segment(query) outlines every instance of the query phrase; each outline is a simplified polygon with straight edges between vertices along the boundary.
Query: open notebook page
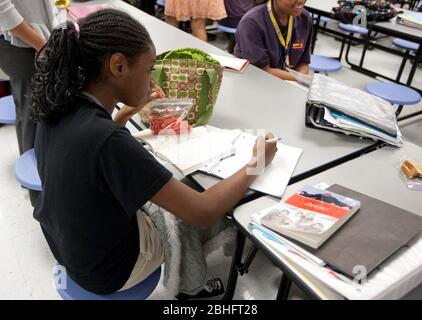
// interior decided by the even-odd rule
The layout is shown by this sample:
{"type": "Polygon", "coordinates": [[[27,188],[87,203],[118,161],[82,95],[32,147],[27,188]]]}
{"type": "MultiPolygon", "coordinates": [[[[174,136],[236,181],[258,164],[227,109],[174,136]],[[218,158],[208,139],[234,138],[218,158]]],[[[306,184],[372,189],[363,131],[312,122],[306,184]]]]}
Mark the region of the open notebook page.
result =
{"type": "MultiPolygon", "coordinates": [[[[272,162],[261,175],[259,175],[250,188],[260,192],[278,197],[282,196],[292,175],[298,161],[302,152],[301,149],[277,143],[278,151],[272,162]]],[[[199,170],[214,175],[223,179],[228,178],[248,163],[251,159],[254,145],[257,137],[247,133],[242,133],[235,143],[236,149],[236,154],[232,157],[223,160],[216,166],[211,165],[203,167],[199,170]]]]}

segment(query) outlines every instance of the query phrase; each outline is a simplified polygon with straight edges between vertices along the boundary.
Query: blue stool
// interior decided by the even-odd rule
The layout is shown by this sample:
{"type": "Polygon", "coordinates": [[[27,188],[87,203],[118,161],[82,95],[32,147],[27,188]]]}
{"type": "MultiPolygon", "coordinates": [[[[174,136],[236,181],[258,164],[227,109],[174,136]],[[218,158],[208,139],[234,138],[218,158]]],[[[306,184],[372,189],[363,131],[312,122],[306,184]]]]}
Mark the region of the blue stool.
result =
{"type": "Polygon", "coordinates": [[[399,83],[407,61],[411,56],[410,53],[413,52],[417,51],[419,48],[419,44],[413,42],[398,38],[394,38],[392,42],[395,46],[401,49],[405,49],[405,54],[401,63],[398,74],[396,80],[399,83]]]}
{"type": "Polygon", "coordinates": [[[342,64],[337,60],[333,58],[317,55],[311,55],[311,60],[310,69],[313,71],[317,73],[323,72],[326,74],[333,72],[339,71],[342,67],[342,64]]]}
{"type": "Polygon", "coordinates": [[[15,124],[16,120],[16,116],[15,105],[13,99],[14,98],[10,95],[5,97],[0,98],[0,123],[3,124],[15,124]]]}
{"type": "Polygon", "coordinates": [[[351,34],[357,33],[363,35],[369,34],[368,33],[368,29],[351,24],[349,24],[339,23],[339,28],[344,31],[348,32],[351,34]]]}
{"type": "Polygon", "coordinates": [[[37,166],[37,161],[36,161],[34,149],[30,149],[21,155],[17,161],[15,165],[15,176],[18,182],[24,187],[28,189],[38,191],[42,191],[41,181],[38,173],[37,166]]]}
{"type": "Polygon", "coordinates": [[[155,289],[160,279],[161,271],[161,267],[157,268],[150,276],[140,283],[133,287],[127,290],[121,291],[106,295],[101,295],[90,292],[82,288],[71,279],[65,271],[64,266],[57,266],[54,274],[56,290],[64,300],[144,300],[148,298],[155,289]],[[61,282],[65,278],[66,283],[61,282]],[[63,271],[65,275],[62,274],[63,271]]]}
{"type": "Polygon", "coordinates": [[[370,93],[387,101],[393,104],[399,105],[396,113],[397,117],[401,112],[404,105],[412,105],[416,104],[420,102],[421,98],[420,94],[415,90],[411,88],[402,85],[391,83],[376,82],[367,85],[366,90],[370,93]]]}
{"type": "Polygon", "coordinates": [[[333,21],[334,20],[330,18],[325,16],[321,16],[320,18],[320,22],[324,23],[324,25],[333,21]]]}
{"type": "Polygon", "coordinates": [[[217,23],[217,29],[223,32],[231,34],[235,34],[236,32],[236,28],[229,27],[221,24],[217,23]]]}
{"type": "MultiPolygon", "coordinates": [[[[356,33],[365,36],[367,36],[369,32],[367,28],[360,27],[352,24],[349,24],[339,23],[338,27],[342,30],[346,32],[348,32],[350,37],[354,34],[356,33]]],[[[350,50],[350,48],[352,44],[352,40],[350,39],[343,39],[338,61],[341,61],[343,55],[344,49],[346,43],[347,41],[347,49],[345,59],[349,64],[348,57],[350,50]]]]}

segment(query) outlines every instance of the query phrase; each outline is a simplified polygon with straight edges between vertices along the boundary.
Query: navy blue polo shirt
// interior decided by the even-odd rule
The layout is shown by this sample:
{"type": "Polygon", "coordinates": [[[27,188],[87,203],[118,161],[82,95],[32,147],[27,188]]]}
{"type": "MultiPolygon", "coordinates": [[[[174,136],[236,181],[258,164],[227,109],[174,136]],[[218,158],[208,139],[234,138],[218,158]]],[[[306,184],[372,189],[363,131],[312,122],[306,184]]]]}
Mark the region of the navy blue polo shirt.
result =
{"type": "MultiPolygon", "coordinates": [[[[250,10],[241,20],[237,28],[236,39],[237,43],[234,52],[237,57],[249,60],[254,65],[260,68],[270,67],[273,68],[281,68],[282,63],[280,56],[281,45],[268,13],[267,4],[263,4],[250,10]]],[[[294,18],[294,25],[292,37],[292,44],[290,56],[290,65],[293,69],[301,63],[310,64],[312,29],[312,19],[309,13],[304,9],[302,14],[294,18]]],[[[282,26],[279,22],[279,26],[282,32],[288,28],[282,26]]]]}

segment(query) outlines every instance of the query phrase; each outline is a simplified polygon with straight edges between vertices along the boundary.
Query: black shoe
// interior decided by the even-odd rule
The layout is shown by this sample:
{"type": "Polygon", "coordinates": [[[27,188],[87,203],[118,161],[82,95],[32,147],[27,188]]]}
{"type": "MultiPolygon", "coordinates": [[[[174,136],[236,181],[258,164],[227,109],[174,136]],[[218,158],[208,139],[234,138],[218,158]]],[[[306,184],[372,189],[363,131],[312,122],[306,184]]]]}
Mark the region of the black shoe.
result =
{"type": "Polygon", "coordinates": [[[201,298],[205,298],[214,297],[222,294],[226,291],[224,289],[223,282],[218,278],[214,278],[208,280],[204,288],[198,293],[194,295],[190,295],[183,293],[179,293],[176,297],[177,300],[185,300],[201,298]]]}

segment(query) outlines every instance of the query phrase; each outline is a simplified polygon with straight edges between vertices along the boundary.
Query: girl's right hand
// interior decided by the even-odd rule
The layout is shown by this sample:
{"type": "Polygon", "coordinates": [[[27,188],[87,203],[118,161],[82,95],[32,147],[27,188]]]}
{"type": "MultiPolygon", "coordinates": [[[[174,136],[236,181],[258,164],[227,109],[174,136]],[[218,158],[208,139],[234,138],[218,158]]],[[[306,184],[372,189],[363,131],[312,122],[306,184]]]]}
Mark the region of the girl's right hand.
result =
{"type": "Polygon", "coordinates": [[[271,163],[274,158],[274,157],[278,150],[277,147],[277,142],[265,142],[265,140],[268,140],[274,138],[273,134],[271,133],[267,133],[265,137],[265,138],[262,136],[258,136],[257,140],[254,146],[253,152],[253,156],[252,165],[254,167],[259,163],[265,162],[265,167],[266,167],[271,163]],[[260,146],[265,143],[264,147],[260,146]],[[258,150],[263,150],[259,153],[258,150]]]}

